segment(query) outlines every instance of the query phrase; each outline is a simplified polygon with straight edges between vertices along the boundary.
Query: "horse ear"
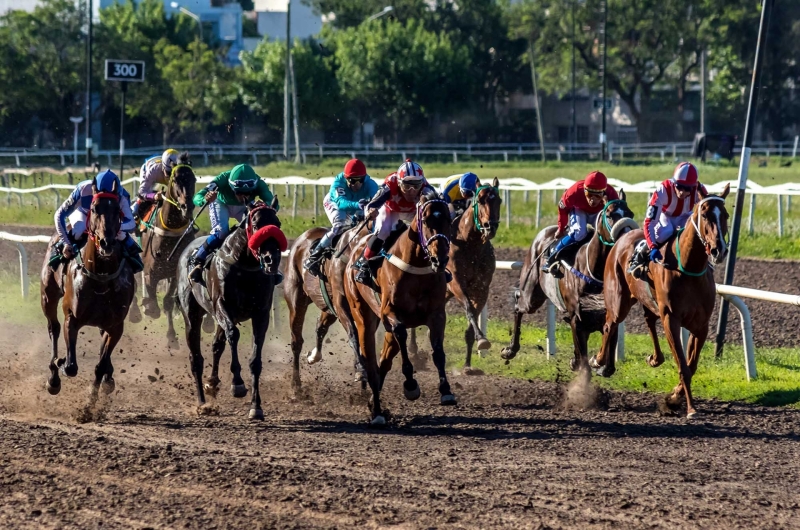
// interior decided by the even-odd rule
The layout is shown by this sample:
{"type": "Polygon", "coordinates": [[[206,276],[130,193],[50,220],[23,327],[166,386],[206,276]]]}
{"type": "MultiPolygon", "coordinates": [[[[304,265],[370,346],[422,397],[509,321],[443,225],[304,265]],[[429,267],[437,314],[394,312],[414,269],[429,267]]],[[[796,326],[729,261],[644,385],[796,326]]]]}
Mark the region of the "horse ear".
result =
{"type": "Polygon", "coordinates": [[[492,186],[496,188],[499,187],[499,181],[497,177],[494,177],[493,181],[492,182],[492,186]]]}
{"type": "Polygon", "coordinates": [[[620,189],[619,196],[622,201],[626,201],[627,200],[626,195],[624,191],[624,189],[620,189]]]}
{"type": "Polygon", "coordinates": [[[727,197],[730,191],[730,183],[727,183],[720,197],[724,199],[727,197]]]}
{"type": "Polygon", "coordinates": [[[98,193],[97,186],[97,182],[96,178],[93,178],[92,183],[92,189],[93,195],[96,195],[98,193]]]}
{"type": "Polygon", "coordinates": [[[269,206],[275,210],[278,210],[279,206],[279,202],[278,197],[277,195],[274,195],[272,200],[269,206]]]}

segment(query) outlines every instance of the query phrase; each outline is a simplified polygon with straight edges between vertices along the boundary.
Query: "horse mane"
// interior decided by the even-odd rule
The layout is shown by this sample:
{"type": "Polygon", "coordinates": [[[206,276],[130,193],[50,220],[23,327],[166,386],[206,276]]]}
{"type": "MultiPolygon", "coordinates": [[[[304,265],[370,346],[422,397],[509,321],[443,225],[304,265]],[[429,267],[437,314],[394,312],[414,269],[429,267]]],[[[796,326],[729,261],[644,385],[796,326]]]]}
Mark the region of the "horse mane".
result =
{"type": "Polygon", "coordinates": [[[187,151],[183,151],[185,152],[180,153],[178,157],[178,163],[191,166],[192,164],[189,152],[187,151]]]}

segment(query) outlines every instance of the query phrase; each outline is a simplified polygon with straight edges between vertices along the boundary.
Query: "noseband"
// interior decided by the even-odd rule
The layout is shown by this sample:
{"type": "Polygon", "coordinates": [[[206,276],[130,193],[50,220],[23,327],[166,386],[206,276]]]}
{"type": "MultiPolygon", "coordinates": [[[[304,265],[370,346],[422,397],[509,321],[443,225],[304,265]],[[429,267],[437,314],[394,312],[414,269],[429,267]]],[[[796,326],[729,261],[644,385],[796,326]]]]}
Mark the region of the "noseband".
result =
{"type": "Polygon", "coordinates": [[[490,231],[492,225],[499,225],[499,221],[493,222],[490,218],[489,223],[490,227],[488,228],[482,226],[479,217],[479,203],[478,198],[481,191],[487,189],[492,190],[496,194],[500,193],[496,187],[489,185],[485,185],[480,187],[475,191],[473,203],[473,216],[476,229],[482,234],[490,231]]]}
{"type": "Polygon", "coordinates": [[[440,203],[447,206],[446,201],[439,199],[433,199],[425,202],[417,204],[417,211],[416,215],[417,219],[417,227],[419,242],[420,245],[423,249],[426,261],[430,259],[430,255],[429,246],[432,241],[438,238],[442,238],[449,247],[450,243],[449,239],[445,234],[437,233],[426,240],[423,234],[423,214],[427,206],[434,203],[440,203]]]}
{"type": "Polygon", "coordinates": [[[696,222],[694,213],[689,217],[695,229],[698,238],[702,243],[707,254],[710,255],[711,249],[710,244],[704,239],[702,231],[700,229],[700,224],[702,224],[702,217],[700,213],[702,205],[707,202],[715,200],[725,202],[723,198],[716,196],[709,196],[701,200],[696,206],[696,210],[698,219],[696,222]]]}
{"type": "Polygon", "coordinates": [[[626,201],[620,199],[616,199],[607,202],[602,211],[598,215],[596,225],[600,225],[600,220],[602,217],[602,222],[609,235],[611,241],[606,241],[603,237],[599,230],[597,230],[597,234],[598,238],[604,245],[613,247],[615,243],[615,239],[612,234],[612,226],[609,222],[606,213],[609,206],[616,203],[619,203],[627,207],[626,201]]]}

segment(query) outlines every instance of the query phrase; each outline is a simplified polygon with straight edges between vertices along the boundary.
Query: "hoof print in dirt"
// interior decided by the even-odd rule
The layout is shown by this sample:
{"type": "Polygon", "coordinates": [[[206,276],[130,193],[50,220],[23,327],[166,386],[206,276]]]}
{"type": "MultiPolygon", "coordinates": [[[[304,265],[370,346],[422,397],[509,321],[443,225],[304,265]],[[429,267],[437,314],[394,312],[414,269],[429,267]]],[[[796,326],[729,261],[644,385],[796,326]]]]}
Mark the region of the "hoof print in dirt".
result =
{"type": "Polygon", "coordinates": [[[213,416],[219,415],[219,410],[216,406],[206,403],[197,407],[197,416],[210,416],[215,415],[213,416]]]}
{"type": "Polygon", "coordinates": [[[462,374],[468,376],[481,376],[486,375],[484,371],[476,368],[470,367],[464,367],[462,370],[462,374]]]}

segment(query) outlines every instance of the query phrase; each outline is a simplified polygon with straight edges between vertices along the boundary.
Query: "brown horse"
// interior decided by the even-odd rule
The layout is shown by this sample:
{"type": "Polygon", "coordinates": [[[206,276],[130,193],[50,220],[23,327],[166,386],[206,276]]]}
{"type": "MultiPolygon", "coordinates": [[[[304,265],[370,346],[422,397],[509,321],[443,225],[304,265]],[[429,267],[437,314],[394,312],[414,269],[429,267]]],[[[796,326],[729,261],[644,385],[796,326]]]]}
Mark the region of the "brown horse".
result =
{"type": "MultiPolygon", "coordinates": [[[[59,366],[66,376],[75,377],[78,372],[76,346],[79,330],[86,325],[100,328],[102,342],[99,361],[96,365],[92,396],[96,398],[101,385],[105,393],[112,393],[115,387],[111,354],[123,334],[125,318],[132,303],[135,287],[133,271],[123,255],[122,244],[117,239],[122,217],[116,184],[111,193],[99,193],[93,182],[93,197],[89,218],[87,222],[89,241],[80,253],[78,258],[52,271],[46,256],[42,269],[41,302],[43,311],[48,321],[48,329],[52,342],[52,351],[49,365],[50,373],[46,387],[51,395],[60,393],[61,383],[58,372],[59,366]],[[63,325],[67,354],[65,359],[58,359],[59,322],[57,314],[58,302],[63,297],[62,307],[65,320],[63,325]]],[[[51,246],[57,242],[57,236],[50,242],[51,246]]]]}
{"type": "Polygon", "coordinates": [[[709,255],[715,263],[720,263],[727,254],[726,238],[728,213],[724,202],[729,192],[728,184],[720,196],[710,195],[696,204],[685,228],[660,247],[664,260],[661,264],[650,264],[647,281],[638,280],[626,271],[636,244],[645,238],[641,229],[631,232],[622,237],[610,254],[604,277],[606,288],[606,313],[601,352],[589,362],[599,375],[610,377],[615,371],[613,348],[617,341],[619,323],[623,322],[636,300],[642,304],[646,321],[654,346],[654,353],[647,362],[655,368],[664,362],[656,331],[656,321],[660,318],[675,361],[679,368],[680,381],[666,401],[671,407],[679,406],[682,394],[686,398],[687,418],[695,415],[691,392],[691,380],[697,368],[700,352],[705,342],[716,297],[716,288],[712,270],[708,267],[709,255]],[[690,332],[688,360],[681,343],[680,335],[682,326],[690,332]]]}
{"type": "MultiPolygon", "coordinates": [[[[498,188],[500,182],[494,177],[493,184],[479,187],[471,204],[462,214],[454,219],[452,227],[455,235],[451,242],[450,255],[450,270],[454,278],[447,286],[447,299],[455,298],[460,307],[464,308],[468,322],[464,335],[467,349],[464,370],[465,374],[479,373],[471,370],[471,363],[473,347],[477,338],[478,350],[489,350],[491,345],[478,324],[478,318],[488,300],[489,290],[495,270],[495,255],[491,240],[495,235],[499,225],[500,209],[502,202],[498,188]]],[[[416,354],[416,330],[412,328],[409,335],[409,349],[413,359],[416,354]]]]}
{"type": "Polygon", "coordinates": [[[262,368],[261,353],[269,323],[274,289],[281,259],[281,252],[286,249],[286,240],[281,230],[275,207],[277,198],[271,207],[259,202],[249,206],[247,217],[243,225],[231,232],[213,258],[206,274],[206,285],[190,283],[188,276],[190,259],[194,251],[206,240],[202,237],[195,239],[181,254],[177,275],[178,281],[177,297],[184,319],[187,344],[190,351],[191,370],[195,380],[199,414],[211,412],[205,405],[205,391],[215,397],[220,381],[218,375],[219,361],[227,341],[231,348],[232,396],[242,399],[248,392],[241,375],[241,367],[238,357],[239,324],[251,319],[253,330],[253,350],[249,362],[252,392],[250,419],[262,420],[264,416],[261,407],[259,380],[262,368]],[[217,325],[212,347],[213,356],[212,371],[204,388],[202,378],[204,362],[201,351],[201,326],[204,314],[212,314],[217,325]]]}
{"type": "MultiPolygon", "coordinates": [[[[322,347],[323,341],[331,325],[338,319],[348,336],[348,341],[355,354],[355,365],[356,379],[366,386],[366,379],[359,355],[358,337],[343,286],[344,275],[350,256],[350,243],[360,235],[353,229],[343,232],[336,245],[333,258],[323,260],[320,278],[312,276],[303,266],[314,245],[329,229],[317,227],[305,232],[296,240],[289,254],[287,272],[283,285],[284,295],[289,311],[289,319],[292,337],[291,344],[293,356],[293,374],[292,385],[295,392],[301,388],[300,371],[300,355],[304,342],[302,334],[307,308],[313,302],[320,311],[316,327],[316,346],[307,356],[308,365],[322,360],[322,347]]],[[[367,234],[363,229],[361,234],[367,234]]]]}
{"type": "MultiPolygon", "coordinates": [[[[146,295],[142,302],[145,315],[155,319],[161,315],[156,295],[157,284],[162,280],[167,280],[167,288],[163,303],[168,325],[167,336],[170,344],[176,344],[177,338],[173,324],[174,296],[177,286],[176,277],[177,261],[166,261],[177,242],[191,222],[194,206],[192,199],[195,192],[196,177],[191,165],[188,153],[182,153],[179,158],[179,164],[173,168],[163,200],[154,205],[150,219],[145,225],[141,238],[144,266],[143,276],[146,295]]],[[[177,256],[192,240],[187,236],[176,251],[177,256]]]]}
{"type": "Polygon", "coordinates": [[[374,280],[379,292],[355,281],[354,265],[368,242],[364,237],[353,249],[344,282],[345,292],[358,333],[361,353],[372,395],[372,425],[385,425],[386,419],[380,404],[380,390],[398,352],[402,355],[402,371],[405,377],[404,394],[407,399],[414,400],[420,396],[420,388],[414,377],[414,369],[409,359],[407,345],[407,329],[425,325],[429,328],[433,360],[439,375],[439,388],[442,405],[454,405],[456,401],[446,377],[445,367],[444,336],[446,317],[445,309],[447,281],[445,271],[449,258],[450,214],[446,202],[433,193],[419,198],[416,214],[409,227],[387,251],[385,259],[374,280]],[[376,357],[374,336],[380,320],[386,330],[379,366],[376,357]]]}
{"type": "Polygon", "coordinates": [[[555,275],[544,273],[541,269],[544,257],[553,241],[557,226],[547,227],[538,234],[526,255],[520,275],[520,284],[515,293],[514,327],[511,344],[502,350],[501,357],[505,359],[514,359],[520,348],[520,328],[523,315],[532,313],[542,306],[548,299],[565,314],[564,320],[570,324],[574,342],[574,356],[570,363],[571,368],[576,371],[587,367],[588,339],[591,333],[602,331],[605,312],[603,304],[603,272],[609,255],[621,235],[639,226],[632,220],[633,212],[628,208],[625,193],[621,190],[619,200],[608,201],[596,219],[594,233],[588,237],[589,241],[578,249],[573,266],[562,260],[559,265],[564,269],[557,279],[555,275]]]}

